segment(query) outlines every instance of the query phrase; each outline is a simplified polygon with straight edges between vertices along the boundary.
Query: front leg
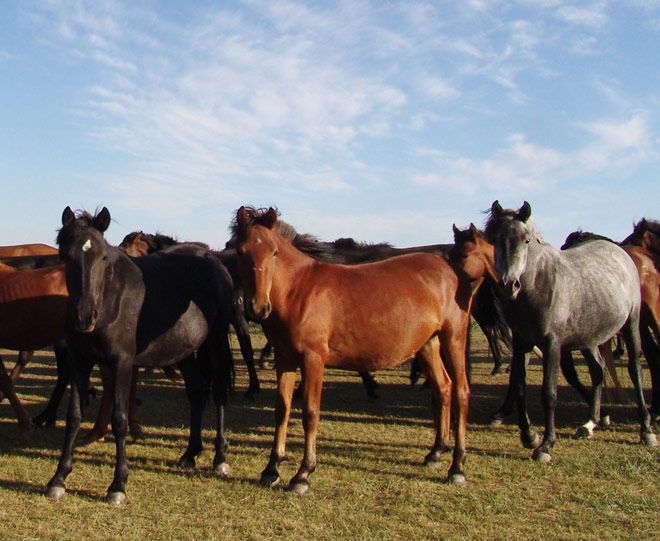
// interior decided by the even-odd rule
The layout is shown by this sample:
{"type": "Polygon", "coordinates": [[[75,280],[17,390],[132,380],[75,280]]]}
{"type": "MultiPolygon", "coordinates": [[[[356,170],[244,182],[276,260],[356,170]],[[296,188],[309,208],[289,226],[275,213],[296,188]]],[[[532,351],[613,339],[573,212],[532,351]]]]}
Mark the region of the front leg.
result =
{"type": "Polygon", "coordinates": [[[108,489],[107,498],[110,503],[116,505],[122,505],[126,499],[125,487],[128,476],[128,466],[126,458],[126,437],[128,429],[128,413],[133,375],[133,360],[129,358],[121,358],[114,363],[114,396],[112,416],[112,429],[116,445],[116,461],[113,481],[108,489]]]}
{"type": "Polygon", "coordinates": [[[291,367],[283,368],[281,362],[276,363],[277,369],[277,395],[275,407],[276,429],[272,448],[268,464],[261,474],[260,483],[264,486],[273,487],[277,485],[280,479],[278,469],[279,464],[285,456],[287,427],[289,419],[293,394],[295,383],[295,368],[291,367]]]}
{"type": "Polygon", "coordinates": [[[533,346],[527,344],[521,340],[514,333],[513,338],[513,351],[510,378],[510,392],[516,404],[518,412],[518,423],[521,442],[525,448],[532,449],[538,446],[540,438],[536,432],[532,429],[526,406],[526,374],[531,350],[533,346]]]}
{"type": "Polygon", "coordinates": [[[303,407],[303,417],[302,415],[305,445],[304,455],[300,468],[290,482],[289,488],[294,492],[300,495],[305,494],[309,489],[309,477],[316,469],[316,443],[320,411],[324,366],[322,361],[317,355],[313,355],[314,359],[310,360],[307,355],[302,369],[303,407]]]}
{"type": "Polygon", "coordinates": [[[65,479],[72,470],[73,450],[80,425],[83,408],[81,404],[80,395],[85,396],[88,386],[93,363],[83,359],[74,358],[71,352],[69,352],[69,369],[72,376],[70,399],[67,414],[65,435],[63,448],[55,474],[48,484],[46,493],[49,498],[57,500],[63,497],[65,493],[65,479]]]}
{"type": "Polygon", "coordinates": [[[533,451],[532,458],[540,463],[547,463],[551,462],[551,456],[550,452],[556,441],[555,420],[555,413],[557,390],[557,380],[561,353],[560,346],[557,340],[549,339],[544,349],[543,360],[543,376],[542,391],[543,405],[545,417],[545,428],[543,440],[540,446],[533,451]]]}

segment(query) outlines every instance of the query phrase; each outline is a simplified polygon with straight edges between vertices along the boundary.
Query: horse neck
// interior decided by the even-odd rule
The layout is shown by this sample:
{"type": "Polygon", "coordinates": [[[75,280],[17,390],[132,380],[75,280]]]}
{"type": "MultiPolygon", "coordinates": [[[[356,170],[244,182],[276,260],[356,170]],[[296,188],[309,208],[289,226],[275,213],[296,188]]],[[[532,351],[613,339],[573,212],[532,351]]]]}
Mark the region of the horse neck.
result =
{"type": "Polygon", "coordinates": [[[301,275],[307,270],[315,265],[320,263],[311,257],[294,247],[291,242],[278,235],[276,243],[278,251],[277,260],[277,269],[273,274],[270,294],[270,298],[273,308],[277,312],[281,312],[285,305],[287,296],[300,282],[301,275]]]}

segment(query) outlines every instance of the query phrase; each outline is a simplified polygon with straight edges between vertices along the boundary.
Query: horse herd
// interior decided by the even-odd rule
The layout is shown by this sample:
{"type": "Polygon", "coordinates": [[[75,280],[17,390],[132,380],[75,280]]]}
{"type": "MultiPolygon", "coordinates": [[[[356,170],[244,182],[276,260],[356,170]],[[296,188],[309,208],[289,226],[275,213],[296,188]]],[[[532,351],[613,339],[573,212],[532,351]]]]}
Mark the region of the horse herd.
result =
{"type": "Polygon", "coordinates": [[[56,249],[39,244],[0,248],[0,347],[20,351],[18,363],[9,376],[0,358],[0,390],[8,397],[18,419],[21,435],[27,439],[31,425],[52,425],[66,385],[72,384],[62,454],[45,493],[54,500],[63,497],[93,366],[100,365],[104,389],[97,422],[84,439],[89,442],[104,436],[110,419],[116,444],[115,474],[107,493],[108,501],[119,506],[125,501],[128,470],[125,448],[126,433],[140,431],[134,396],[138,367],[163,368],[169,375],[174,364],[183,376],[190,407],[189,443],[178,463],[191,468],[202,449],[201,424],[206,395],[211,392],[216,407],[215,472],[222,477],[229,475],[224,409],[233,381],[233,363],[228,336],[230,325],[235,329],[249,373],[249,396],[260,390],[246,319],[259,322],[274,351],[277,382],[275,435],[268,463],[261,474],[261,485],[274,486],[280,482],[278,467],[285,456],[287,430],[297,369],[301,374],[304,456],[288,487],[304,495],[316,466],[316,439],[325,366],[359,371],[368,383],[368,373],[415,359],[425,372],[432,394],[435,440],[423,463],[438,467],[444,452],[453,451],[447,480],[456,485],[465,484],[466,433],[470,392],[465,355],[471,314],[486,334],[498,369],[502,362],[499,345],[503,340],[513,351],[507,398],[495,417],[507,416],[516,405],[521,440],[536,461],[549,462],[556,438],[554,417],[559,369],[589,404],[589,418],[578,430],[578,436],[589,437],[595,428],[609,423],[609,416],[600,408],[605,365],[599,348],[620,332],[628,349],[628,369],[635,391],[642,444],[658,445],[651,421],[660,415],[660,222],[643,219],[621,244],[594,234],[575,232],[560,251],[544,242],[532,223],[530,206],[526,201],[520,209],[504,209],[494,201],[483,233],[472,224],[465,231],[454,227],[454,244],[397,249],[387,245],[364,245],[345,238],[330,244],[298,233],[273,210],[242,207],[237,211],[226,248],[218,252],[201,243],[179,243],[168,237],[137,232],[127,236],[119,247],[110,246],[103,236],[112,221],[106,207],[95,215],[64,209],[56,249]],[[31,421],[16,395],[13,383],[35,348],[54,346],[59,378],[45,410],[31,421]],[[526,372],[529,354],[537,346],[543,355],[542,395],[545,418],[543,439],[532,429],[526,409],[526,372]],[[640,356],[642,350],[652,373],[652,405],[647,409],[642,390],[640,356]],[[579,381],[571,357],[579,349],[587,361],[591,378],[590,390],[579,381]]]}

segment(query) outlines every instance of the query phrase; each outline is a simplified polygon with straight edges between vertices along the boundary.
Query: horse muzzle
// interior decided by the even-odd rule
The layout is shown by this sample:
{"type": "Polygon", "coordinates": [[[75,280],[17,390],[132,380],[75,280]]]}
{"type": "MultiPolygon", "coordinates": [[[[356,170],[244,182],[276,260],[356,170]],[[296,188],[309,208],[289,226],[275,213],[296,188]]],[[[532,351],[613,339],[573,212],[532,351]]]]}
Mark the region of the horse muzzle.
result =
{"type": "Polygon", "coordinates": [[[511,300],[515,300],[517,297],[521,289],[521,285],[520,280],[516,279],[511,280],[502,280],[501,285],[502,289],[506,297],[507,297],[511,300]]]}
{"type": "Polygon", "coordinates": [[[266,299],[265,303],[259,303],[254,301],[256,300],[252,299],[246,304],[246,310],[248,318],[256,322],[259,322],[264,320],[271,314],[272,308],[270,301],[266,299]]]}
{"type": "Polygon", "coordinates": [[[83,309],[79,306],[75,309],[74,320],[74,328],[77,332],[84,333],[90,333],[94,330],[99,317],[99,313],[97,309],[83,309]]]}

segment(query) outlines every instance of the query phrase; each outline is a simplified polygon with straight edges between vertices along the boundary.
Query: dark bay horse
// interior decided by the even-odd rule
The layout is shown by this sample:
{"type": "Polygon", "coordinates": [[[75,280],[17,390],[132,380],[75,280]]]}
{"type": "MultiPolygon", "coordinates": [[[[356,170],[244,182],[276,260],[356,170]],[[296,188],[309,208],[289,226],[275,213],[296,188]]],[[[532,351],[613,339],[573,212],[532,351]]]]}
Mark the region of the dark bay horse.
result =
{"type": "MultiPolygon", "coordinates": [[[[652,400],[650,411],[654,419],[660,418],[660,259],[660,253],[654,253],[652,249],[640,244],[636,244],[629,238],[619,244],[630,257],[638,270],[641,288],[640,328],[641,347],[648,364],[651,376],[652,388],[652,400]]],[[[577,231],[568,235],[562,249],[567,249],[582,243],[597,240],[615,241],[594,233],[577,231]]]]}
{"type": "MultiPolygon", "coordinates": [[[[254,355],[247,321],[244,314],[242,304],[235,302],[232,324],[238,340],[241,351],[248,373],[249,381],[248,388],[245,394],[246,398],[252,398],[260,391],[260,386],[254,363],[254,355]]],[[[147,234],[141,231],[137,231],[127,234],[118,247],[131,257],[141,257],[165,249],[182,243],[172,237],[158,233],[154,234],[147,234]]],[[[235,252],[226,251],[212,251],[220,260],[227,269],[232,277],[232,282],[236,281],[235,265],[235,252]]],[[[208,245],[196,242],[189,242],[185,244],[193,244],[209,250],[208,245]]]]}
{"type": "Polygon", "coordinates": [[[57,238],[60,256],[65,264],[66,281],[69,294],[65,320],[72,384],[63,449],[56,472],[48,484],[47,496],[59,500],[65,493],[65,480],[72,469],[73,450],[82,415],[80,397],[86,391],[94,362],[107,363],[112,369],[115,381],[112,428],[116,444],[116,460],[114,478],[108,490],[108,501],[116,505],[125,502],[125,487],[128,475],[125,444],[127,429],[127,408],[134,365],[155,367],[176,363],[183,374],[190,406],[190,435],[187,448],[180,460],[181,465],[194,466],[195,457],[202,451],[201,426],[202,412],[208,390],[212,388],[216,409],[216,430],[214,468],[220,476],[228,476],[229,468],[226,461],[227,444],[224,434],[224,405],[234,377],[227,332],[231,317],[232,284],[229,275],[217,258],[199,246],[183,245],[151,255],[134,259],[108,244],[103,236],[110,222],[110,212],[104,207],[95,217],[85,213],[77,215],[67,206],[62,215],[62,225],[57,238]]]}
{"type": "Polygon", "coordinates": [[[415,253],[361,265],[343,265],[320,262],[300,252],[277,226],[277,213],[273,208],[263,211],[240,207],[233,229],[237,244],[239,273],[246,295],[246,308],[249,316],[261,322],[267,338],[274,346],[277,377],[276,432],[269,461],[261,476],[261,484],[272,487],[280,481],[278,467],[285,454],[286,434],[297,367],[301,369],[304,392],[303,401],[304,455],[300,468],[290,482],[290,489],[301,494],[308,490],[310,474],[316,469],[316,441],[324,370],[326,366],[359,371],[370,371],[395,366],[419,353],[431,383],[434,408],[435,442],[424,463],[437,465],[441,452],[448,449],[450,412],[456,415],[455,443],[448,481],[457,484],[465,484],[464,468],[469,390],[465,367],[465,349],[472,293],[468,279],[460,278],[445,259],[431,254],[415,253]]]}
{"type": "Polygon", "coordinates": [[[635,388],[640,424],[640,434],[643,444],[658,445],[652,429],[641,386],[639,316],[641,302],[639,276],[633,262],[621,248],[608,241],[595,241],[564,251],[557,250],[543,241],[532,225],[530,206],[526,201],[519,210],[505,210],[495,200],[486,224],[486,236],[495,248],[495,269],[501,278],[505,314],[513,334],[513,354],[511,383],[514,387],[522,441],[528,448],[534,448],[533,459],[549,463],[556,438],[554,418],[558,371],[563,350],[581,349],[589,364],[594,389],[591,404],[591,420],[594,426],[599,423],[603,368],[598,346],[622,330],[629,354],[629,372],[635,388]],[[545,430],[542,442],[531,428],[525,405],[525,368],[529,353],[535,344],[543,351],[543,403],[545,415],[545,430]]]}
{"type": "MultiPolygon", "coordinates": [[[[4,264],[0,264],[0,334],[0,347],[15,350],[24,350],[31,351],[56,344],[56,355],[59,364],[65,362],[65,349],[63,344],[64,330],[63,324],[67,293],[62,266],[31,270],[17,270],[4,264]]],[[[7,374],[3,363],[0,358],[0,374],[1,390],[9,399],[18,417],[22,435],[25,439],[29,433],[30,419],[17,398],[11,380],[7,374]]]]}

